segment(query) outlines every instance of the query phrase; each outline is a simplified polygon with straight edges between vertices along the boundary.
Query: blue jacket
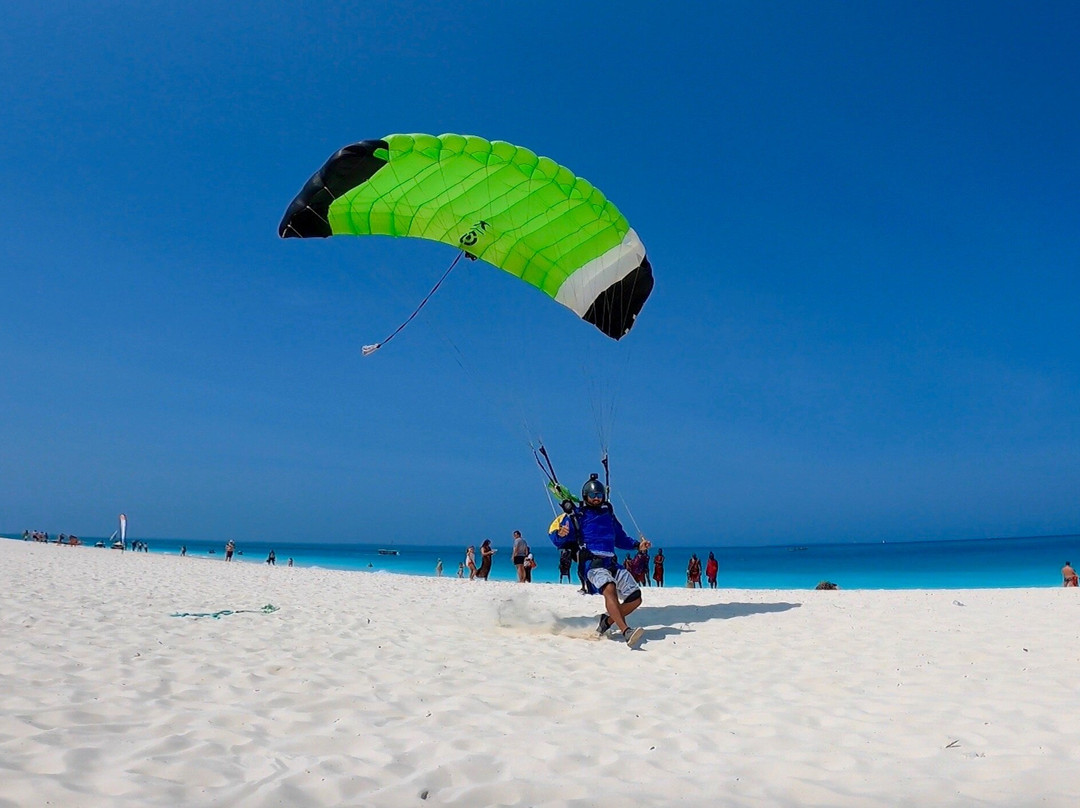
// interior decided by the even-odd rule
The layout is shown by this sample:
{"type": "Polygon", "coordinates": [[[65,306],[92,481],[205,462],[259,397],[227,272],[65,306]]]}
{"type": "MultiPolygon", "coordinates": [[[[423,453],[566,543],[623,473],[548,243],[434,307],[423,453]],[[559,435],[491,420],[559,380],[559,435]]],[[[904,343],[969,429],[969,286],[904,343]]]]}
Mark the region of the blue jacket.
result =
{"type": "Polygon", "coordinates": [[[573,516],[564,514],[553,522],[550,529],[549,537],[555,546],[561,548],[565,546],[582,546],[591,553],[599,555],[614,556],[616,549],[636,550],[639,542],[628,535],[615,515],[609,503],[606,502],[597,507],[582,505],[575,506],[573,516]],[[571,530],[566,537],[558,536],[558,529],[563,524],[567,524],[571,530]]]}

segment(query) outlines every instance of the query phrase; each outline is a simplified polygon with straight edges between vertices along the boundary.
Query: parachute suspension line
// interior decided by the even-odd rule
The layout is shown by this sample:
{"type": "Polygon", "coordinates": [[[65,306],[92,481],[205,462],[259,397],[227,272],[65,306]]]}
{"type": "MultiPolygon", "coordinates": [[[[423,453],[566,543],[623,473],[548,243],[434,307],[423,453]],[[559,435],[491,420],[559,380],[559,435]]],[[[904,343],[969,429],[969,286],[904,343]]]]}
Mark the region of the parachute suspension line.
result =
{"type": "MultiPolygon", "coordinates": [[[[549,471],[541,460],[537,447],[533,446],[532,448],[534,458],[541,471],[547,479],[550,486],[556,486],[559,484],[552,471],[549,471]]],[[[544,451],[541,444],[539,451],[544,451]]]]}
{"type": "Polygon", "coordinates": [[[558,515],[562,509],[556,507],[556,506],[551,487],[548,485],[544,485],[544,490],[550,506],[554,515],[558,515]]]}
{"type": "Polygon", "coordinates": [[[391,340],[409,324],[418,314],[439,288],[460,260],[466,254],[460,251],[453,261],[446,270],[435,285],[421,301],[412,314],[387,337],[381,342],[371,345],[366,345],[362,347],[362,356],[369,356],[391,340]]]}
{"type": "Polygon", "coordinates": [[[610,485],[610,473],[608,453],[605,447],[602,459],[602,463],[605,474],[605,487],[610,495],[611,486],[610,485]]]}
{"type": "Polygon", "coordinates": [[[644,535],[627,504],[620,492],[619,497],[625,511],[629,516],[639,537],[645,536],[644,535]]]}
{"type": "Polygon", "coordinates": [[[549,477],[551,482],[558,486],[559,484],[552,462],[542,442],[539,445],[539,452],[544,458],[547,464],[547,470],[550,472],[549,477]]]}

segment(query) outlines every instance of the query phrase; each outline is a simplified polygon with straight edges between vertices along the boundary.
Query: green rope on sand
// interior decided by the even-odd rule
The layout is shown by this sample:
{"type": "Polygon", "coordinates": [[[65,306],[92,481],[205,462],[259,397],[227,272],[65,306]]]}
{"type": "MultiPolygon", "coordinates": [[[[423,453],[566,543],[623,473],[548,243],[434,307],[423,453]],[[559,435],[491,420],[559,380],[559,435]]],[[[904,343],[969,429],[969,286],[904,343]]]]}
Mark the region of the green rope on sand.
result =
{"type": "Polygon", "coordinates": [[[279,607],[274,606],[271,604],[266,604],[261,609],[255,610],[223,610],[211,613],[173,613],[171,617],[189,617],[198,618],[209,617],[215,619],[219,619],[224,616],[245,613],[254,613],[269,614],[278,611],[279,607]]]}

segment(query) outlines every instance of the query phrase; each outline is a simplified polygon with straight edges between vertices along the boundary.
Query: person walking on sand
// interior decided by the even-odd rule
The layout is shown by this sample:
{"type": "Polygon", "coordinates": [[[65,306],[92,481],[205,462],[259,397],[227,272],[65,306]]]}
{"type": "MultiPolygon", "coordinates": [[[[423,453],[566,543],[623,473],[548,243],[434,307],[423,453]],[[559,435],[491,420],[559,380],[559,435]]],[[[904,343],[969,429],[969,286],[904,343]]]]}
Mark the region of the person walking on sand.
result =
{"type": "Polygon", "coordinates": [[[481,563],[476,572],[476,577],[480,579],[487,580],[489,575],[493,556],[498,550],[491,547],[491,540],[485,539],[482,544],[480,549],[481,553],[481,563]]]}
{"type": "Polygon", "coordinates": [[[235,550],[235,546],[234,541],[230,539],[227,543],[225,548],[226,554],[225,561],[231,561],[235,550]]]}
{"type": "Polygon", "coordinates": [[[465,563],[469,571],[469,580],[474,580],[477,575],[477,569],[475,559],[475,547],[471,544],[466,551],[465,563]]]}
{"type": "Polygon", "coordinates": [[[585,577],[589,593],[603,595],[606,611],[598,618],[597,633],[604,637],[613,625],[620,630],[627,645],[632,648],[638,644],[644,633],[642,629],[629,626],[625,618],[641,605],[641,589],[630,573],[617,562],[616,549],[647,551],[651,545],[646,539],[635,540],[629,537],[618,520],[609,502],[606,486],[598,480],[598,474],[592,474],[582,489],[582,504],[576,505],[568,500],[563,505],[565,513],[562,519],[557,520],[558,527],[548,535],[558,549],[577,547],[584,557],[585,577]]]}
{"type": "Polygon", "coordinates": [[[513,539],[512,558],[516,571],[518,582],[525,582],[526,578],[524,564],[529,551],[528,545],[522,536],[520,531],[514,529],[513,534],[513,539]]]}
{"type": "Polygon", "coordinates": [[[710,552],[706,565],[706,577],[709,583],[711,589],[715,589],[717,585],[718,563],[713,552],[710,552]]]}
{"type": "Polygon", "coordinates": [[[1063,582],[1063,586],[1068,587],[1077,587],[1080,582],[1076,571],[1071,565],[1069,561],[1065,561],[1065,565],[1062,569],[1063,582]]]}
{"type": "Polygon", "coordinates": [[[659,588],[663,588],[664,584],[664,569],[665,557],[662,547],[654,558],[653,565],[653,579],[659,588]]]}

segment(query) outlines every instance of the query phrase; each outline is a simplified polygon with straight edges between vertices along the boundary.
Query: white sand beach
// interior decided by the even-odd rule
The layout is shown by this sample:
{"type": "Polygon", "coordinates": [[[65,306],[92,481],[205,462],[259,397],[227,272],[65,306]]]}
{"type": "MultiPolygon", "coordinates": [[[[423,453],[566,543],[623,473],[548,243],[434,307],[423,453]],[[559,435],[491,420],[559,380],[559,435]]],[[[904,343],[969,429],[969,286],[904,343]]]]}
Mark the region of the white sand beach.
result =
{"type": "Polygon", "coordinates": [[[1072,589],[929,591],[766,591],[650,589],[632,621],[648,630],[637,650],[592,633],[602,601],[577,594],[574,587],[369,574],[2,541],[0,551],[0,806],[398,806],[457,805],[994,806],[1075,805],[1080,788],[1080,716],[1073,702],[1080,666],[1080,591],[1072,589]],[[170,615],[237,610],[219,619],[170,615]]]}

